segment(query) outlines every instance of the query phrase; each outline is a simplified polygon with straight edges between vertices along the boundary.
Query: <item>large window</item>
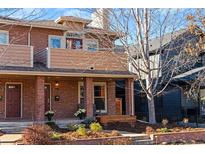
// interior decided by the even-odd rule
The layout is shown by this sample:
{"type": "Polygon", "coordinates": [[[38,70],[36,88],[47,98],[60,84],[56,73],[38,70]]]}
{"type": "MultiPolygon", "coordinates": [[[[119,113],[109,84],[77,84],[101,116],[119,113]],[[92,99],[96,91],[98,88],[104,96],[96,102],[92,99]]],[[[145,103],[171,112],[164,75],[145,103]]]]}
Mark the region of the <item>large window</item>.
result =
{"type": "Polygon", "coordinates": [[[85,40],[85,50],[90,51],[97,51],[98,49],[98,41],[94,39],[89,39],[85,40]]]}
{"type": "Polygon", "coordinates": [[[6,31],[0,31],[0,44],[9,44],[9,39],[8,32],[6,31]]]}
{"type": "Polygon", "coordinates": [[[49,36],[49,47],[54,48],[61,48],[62,47],[61,43],[62,45],[62,37],[60,36],[49,36]]]}
{"type": "MultiPolygon", "coordinates": [[[[94,85],[94,102],[96,110],[96,112],[101,113],[99,112],[106,113],[107,111],[107,98],[106,87],[106,83],[104,82],[95,82],[94,85]]],[[[79,86],[78,90],[79,94],[78,93],[79,99],[79,103],[82,104],[84,103],[84,87],[82,82],[79,82],[79,86]]]]}

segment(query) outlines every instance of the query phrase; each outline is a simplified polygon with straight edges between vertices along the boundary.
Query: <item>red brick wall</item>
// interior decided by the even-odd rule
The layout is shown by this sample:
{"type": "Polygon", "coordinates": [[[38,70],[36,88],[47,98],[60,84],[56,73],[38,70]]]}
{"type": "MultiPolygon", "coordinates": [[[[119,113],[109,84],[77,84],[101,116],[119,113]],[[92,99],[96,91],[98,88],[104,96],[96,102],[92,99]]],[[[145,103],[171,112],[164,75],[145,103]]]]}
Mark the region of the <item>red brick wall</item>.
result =
{"type": "Polygon", "coordinates": [[[52,99],[51,106],[52,110],[56,111],[55,112],[55,114],[54,118],[60,119],[73,117],[74,113],[77,111],[78,105],[78,82],[76,81],[72,81],[66,80],[68,81],[58,80],[59,84],[59,86],[57,89],[55,86],[55,81],[48,81],[48,83],[51,83],[51,94],[52,96],[51,101],[52,99]],[[60,101],[55,101],[55,96],[58,96],[56,95],[60,96],[60,101]]]}
{"type": "Polygon", "coordinates": [[[2,78],[1,76],[0,81],[0,96],[3,96],[3,100],[1,101],[0,102],[0,119],[4,119],[5,115],[5,86],[6,82],[21,82],[23,85],[23,105],[22,103],[23,109],[23,119],[31,119],[33,114],[33,106],[35,99],[35,92],[34,88],[35,86],[35,82],[34,78],[29,78],[31,79],[25,78],[18,78],[8,77],[2,78]]]}
{"type": "Polygon", "coordinates": [[[84,87],[85,91],[85,95],[84,99],[85,97],[85,102],[87,114],[86,116],[89,117],[93,117],[93,95],[94,91],[93,84],[93,78],[85,78],[84,85],[85,89],[84,87]]]}
{"type": "MultiPolygon", "coordinates": [[[[58,80],[59,84],[59,89],[55,89],[55,82],[56,81],[52,80],[51,81],[47,80],[46,83],[51,83],[51,100],[52,108],[55,112],[55,118],[60,119],[66,118],[70,118],[75,117],[72,115],[76,112],[78,105],[78,81],[71,81],[67,80],[67,81],[62,80],[58,80]],[[60,101],[58,102],[54,100],[54,95],[59,95],[60,97],[60,101]]],[[[0,119],[4,119],[5,115],[5,83],[8,82],[21,82],[23,85],[23,119],[34,119],[34,109],[36,93],[35,87],[36,89],[36,78],[32,77],[18,77],[18,79],[14,77],[8,76],[10,77],[0,78],[0,96],[4,96],[2,101],[0,101],[0,119]]]]}
{"type": "Polygon", "coordinates": [[[36,28],[32,28],[31,35],[31,45],[34,46],[34,51],[38,51],[44,49],[48,47],[48,35],[58,35],[62,36],[63,35],[63,31],[59,30],[50,29],[36,28]]]}
{"type": "Polygon", "coordinates": [[[0,29],[3,30],[9,31],[9,40],[11,44],[28,45],[28,34],[30,31],[30,37],[31,35],[30,42],[31,40],[31,45],[34,46],[34,51],[39,51],[37,50],[45,49],[47,46],[48,48],[48,35],[58,35],[62,36],[63,35],[63,31],[61,30],[49,29],[43,28],[39,28],[33,27],[31,30],[30,27],[18,26],[12,25],[14,26],[3,26],[1,23],[1,27],[0,29]]]}
{"type": "Polygon", "coordinates": [[[115,102],[116,94],[115,85],[115,81],[108,81],[107,84],[107,100],[108,110],[108,114],[113,115],[116,113],[116,106],[115,102]]]}
{"type": "MultiPolygon", "coordinates": [[[[74,113],[77,111],[78,107],[78,80],[67,80],[64,78],[54,78],[50,77],[50,78],[45,77],[45,83],[50,83],[51,85],[51,106],[53,111],[54,109],[55,113],[55,118],[57,119],[72,118],[74,117],[74,113]],[[60,96],[60,101],[55,101],[55,96],[60,96]],[[57,89],[55,86],[55,82],[57,81],[59,82],[59,86],[57,89]]],[[[37,82],[36,81],[36,77],[28,76],[21,77],[21,76],[15,77],[17,76],[8,76],[2,77],[1,75],[0,82],[0,96],[4,96],[2,101],[0,101],[0,119],[4,119],[5,113],[4,115],[5,109],[5,83],[8,82],[21,82],[23,85],[23,119],[34,119],[35,111],[34,109],[36,104],[36,107],[36,108],[40,108],[41,104],[37,104],[35,99],[39,99],[36,95],[37,89],[36,91],[36,86],[37,82]]],[[[107,90],[108,106],[108,114],[114,114],[115,112],[115,85],[114,81],[107,81],[107,86],[108,92],[107,90]]],[[[93,111],[92,105],[93,107],[93,93],[89,91],[93,90],[90,85],[92,80],[92,78],[88,78],[87,82],[88,88],[87,87],[89,100],[89,106],[87,109],[90,117],[90,114],[91,116],[93,111]]],[[[40,94],[44,93],[43,92],[42,86],[39,91],[40,94]]],[[[43,84],[43,82],[40,78],[39,84],[43,84]]],[[[42,111],[45,109],[41,110],[37,112],[40,112],[42,118],[42,111]]],[[[43,98],[39,98],[40,101],[40,99],[44,99],[43,98]]]]}
{"type": "MultiPolygon", "coordinates": [[[[63,36],[63,30],[51,29],[46,28],[42,28],[32,27],[32,29],[29,27],[22,26],[16,25],[8,26],[10,25],[4,25],[0,24],[1,30],[4,30],[9,31],[9,39],[10,43],[14,44],[27,45],[28,45],[28,33],[31,32],[31,45],[34,46],[34,51],[43,49],[47,47],[48,47],[48,35],[58,35],[63,36]]],[[[98,39],[99,43],[99,48],[113,48],[113,43],[114,39],[110,37],[103,35],[97,34],[98,36],[91,34],[86,34],[86,38],[98,39]]],[[[73,26],[70,26],[68,27],[72,29],[73,26]]],[[[78,30],[82,29],[82,27],[76,29],[78,29],[78,30]]],[[[79,27],[78,25],[77,27],[79,27]]]]}
{"type": "Polygon", "coordinates": [[[35,103],[34,107],[35,105],[34,109],[35,107],[35,112],[34,116],[36,121],[43,121],[44,119],[45,107],[45,103],[44,90],[45,78],[40,76],[37,76],[36,78],[36,82],[35,97],[35,103]]]}

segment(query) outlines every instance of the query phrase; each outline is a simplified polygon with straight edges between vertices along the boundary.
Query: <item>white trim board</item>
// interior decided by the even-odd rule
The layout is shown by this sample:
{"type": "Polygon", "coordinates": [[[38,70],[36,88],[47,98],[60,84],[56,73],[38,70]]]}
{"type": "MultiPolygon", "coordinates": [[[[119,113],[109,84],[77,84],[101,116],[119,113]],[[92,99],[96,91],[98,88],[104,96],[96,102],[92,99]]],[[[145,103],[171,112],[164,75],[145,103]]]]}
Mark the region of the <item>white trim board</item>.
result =
{"type": "Polygon", "coordinates": [[[52,97],[52,93],[51,95],[52,92],[51,83],[46,83],[43,85],[49,85],[50,87],[49,91],[50,89],[50,106],[49,110],[52,110],[52,99],[51,101],[52,97]]]}

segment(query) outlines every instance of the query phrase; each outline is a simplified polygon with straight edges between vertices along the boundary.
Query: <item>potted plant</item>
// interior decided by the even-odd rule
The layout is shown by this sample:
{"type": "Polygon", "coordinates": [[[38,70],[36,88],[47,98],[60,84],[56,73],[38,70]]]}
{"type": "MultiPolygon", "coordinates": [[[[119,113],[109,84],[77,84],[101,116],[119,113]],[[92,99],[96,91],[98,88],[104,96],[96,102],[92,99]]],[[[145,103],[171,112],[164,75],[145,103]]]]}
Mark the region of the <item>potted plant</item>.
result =
{"type": "Polygon", "coordinates": [[[48,111],[46,111],[45,116],[47,117],[48,121],[51,121],[53,116],[54,116],[54,111],[50,110],[48,111]]]}
{"type": "Polygon", "coordinates": [[[85,118],[86,114],[86,110],[84,109],[79,108],[78,111],[75,112],[74,116],[79,117],[77,118],[81,119],[85,118]]]}

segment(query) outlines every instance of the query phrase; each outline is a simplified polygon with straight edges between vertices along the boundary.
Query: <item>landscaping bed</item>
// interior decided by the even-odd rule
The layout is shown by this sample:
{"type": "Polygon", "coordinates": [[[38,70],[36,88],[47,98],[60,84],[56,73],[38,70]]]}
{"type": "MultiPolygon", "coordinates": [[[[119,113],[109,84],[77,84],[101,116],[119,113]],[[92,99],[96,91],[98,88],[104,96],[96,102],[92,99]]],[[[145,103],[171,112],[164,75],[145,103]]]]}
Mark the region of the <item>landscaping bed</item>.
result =
{"type": "Polygon", "coordinates": [[[60,132],[57,128],[57,132],[55,124],[51,126],[55,126],[55,127],[52,127],[48,125],[34,125],[26,129],[25,129],[22,142],[24,144],[32,145],[30,144],[37,145],[41,145],[58,144],[85,145],[90,144],[90,145],[111,144],[123,145],[127,144],[131,144],[132,140],[128,137],[121,136],[119,132],[114,130],[109,132],[103,131],[101,125],[98,123],[92,123],[89,127],[89,129],[81,125],[73,127],[74,130],[67,130],[67,132],[60,132]]]}
{"type": "Polygon", "coordinates": [[[136,133],[141,133],[152,134],[159,133],[176,132],[185,132],[196,131],[205,130],[204,128],[195,128],[183,126],[180,126],[174,123],[172,124],[167,124],[166,127],[161,124],[156,124],[154,125],[146,123],[138,122],[136,122],[136,126],[135,127],[131,127],[128,123],[121,123],[117,122],[115,123],[108,123],[108,127],[107,125],[106,129],[111,129],[109,130],[115,129],[120,131],[124,131],[136,133]]]}
{"type": "Polygon", "coordinates": [[[145,133],[149,135],[153,139],[155,144],[197,144],[204,143],[205,141],[205,129],[203,128],[197,128],[182,126],[180,126],[175,123],[163,125],[164,124],[157,124],[153,125],[145,123],[139,122],[137,122],[135,128],[131,127],[129,124],[125,123],[112,123],[108,124],[107,129],[111,129],[115,128],[118,130],[131,132],[136,133],[145,133]]]}
{"type": "Polygon", "coordinates": [[[193,130],[189,131],[174,132],[164,133],[156,133],[152,135],[152,137],[155,143],[158,144],[188,144],[201,143],[205,142],[205,130],[193,130]]]}
{"type": "Polygon", "coordinates": [[[0,130],[0,135],[1,137],[4,133],[4,132],[0,130]]]}

